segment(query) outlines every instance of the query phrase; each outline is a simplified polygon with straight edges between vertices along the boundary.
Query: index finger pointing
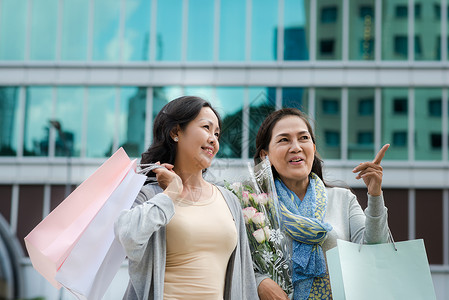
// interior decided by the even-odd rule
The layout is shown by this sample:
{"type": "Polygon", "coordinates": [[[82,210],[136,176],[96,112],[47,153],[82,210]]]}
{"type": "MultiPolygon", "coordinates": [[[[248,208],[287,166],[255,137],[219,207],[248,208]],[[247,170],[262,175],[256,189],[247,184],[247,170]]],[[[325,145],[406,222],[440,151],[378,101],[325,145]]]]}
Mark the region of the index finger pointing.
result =
{"type": "Polygon", "coordinates": [[[386,152],[390,145],[391,144],[385,144],[380,150],[377,154],[374,160],[373,161],[374,164],[380,164],[380,163],[382,160],[386,152]]]}

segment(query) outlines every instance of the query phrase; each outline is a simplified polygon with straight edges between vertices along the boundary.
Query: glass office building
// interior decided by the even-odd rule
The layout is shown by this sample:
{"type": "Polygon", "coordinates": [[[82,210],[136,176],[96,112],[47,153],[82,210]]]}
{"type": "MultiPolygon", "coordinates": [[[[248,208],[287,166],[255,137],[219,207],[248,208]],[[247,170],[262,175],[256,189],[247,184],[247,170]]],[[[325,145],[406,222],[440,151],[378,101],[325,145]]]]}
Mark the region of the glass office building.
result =
{"type": "MultiPolygon", "coordinates": [[[[123,147],[131,157],[137,157],[151,144],[152,120],[163,105],[181,95],[197,95],[209,100],[221,114],[224,120],[219,155],[207,176],[214,181],[232,180],[234,174],[244,171],[254,152],[254,139],[261,121],[270,112],[282,107],[295,107],[309,113],[316,133],[318,151],[325,161],[325,175],[330,180],[343,181],[353,188],[362,205],[366,207],[366,190],[361,182],[355,180],[351,170],[359,162],[371,159],[384,143],[392,144],[382,163],[384,170],[384,191],[391,229],[396,240],[424,238],[438,299],[446,299],[449,295],[449,106],[448,98],[449,64],[448,0],[76,0],[0,0],[0,230],[9,251],[0,251],[0,260],[19,252],[19,270],[11,264],[11,272],[0,272],[0,298],[13,294],[22,297],[58,297],[50,288],[39,288],[45,281],[34,273],[23,247],[23,237],[62,200],[67,193],[86,178],[119,147],[123,147]],[[11,242],[6,241],[8,234],[17,238],[11,242]]],[[[113,294],[122,292],[118,286],[113,294]]]]}

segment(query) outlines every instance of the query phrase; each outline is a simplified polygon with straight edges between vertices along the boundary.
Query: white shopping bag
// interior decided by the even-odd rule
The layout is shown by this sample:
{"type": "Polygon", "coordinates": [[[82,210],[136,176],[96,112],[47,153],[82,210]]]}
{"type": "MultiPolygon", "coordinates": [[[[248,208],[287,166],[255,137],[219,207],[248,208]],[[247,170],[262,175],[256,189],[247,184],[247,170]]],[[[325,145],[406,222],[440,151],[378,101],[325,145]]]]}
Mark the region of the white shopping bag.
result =
{"type": "Polygon", "coordinates": [[[132,205],[140,190],[145,182],[146,176],[134,173],[136,165],[134,160],[134,165],[120,184],[111,195],[87,228],[60,268],[57,272],[55,279],[79,299],[87,299],[92,300],[101,299],[106,291],[125,258],[125,253],[120,243],[115,239],[114,228],[114,223],[122,210],[129,209],[132,205]]]}

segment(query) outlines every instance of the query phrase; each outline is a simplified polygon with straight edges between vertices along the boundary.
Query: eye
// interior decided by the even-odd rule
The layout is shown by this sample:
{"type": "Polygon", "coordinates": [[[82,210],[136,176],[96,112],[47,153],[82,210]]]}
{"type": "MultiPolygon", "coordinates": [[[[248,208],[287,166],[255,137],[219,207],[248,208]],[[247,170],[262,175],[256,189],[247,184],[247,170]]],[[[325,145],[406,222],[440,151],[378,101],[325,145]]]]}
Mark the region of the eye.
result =
{"type": "Polygon", "coordinates": [[[284,138],[279,139],[278,143],[279,141],[279,143],[282,142],[287,142],[288,140],[288,139],[284,137],[284,138]]]}
{"type": "Polygon", "coordinates": [[[310,138],[310,136],[306,135],[304,135],[299,138],[302,140],[309,140],[310,138]]]}
{"type": "Polygon", "coordinates": [[[209,125],[204,125],[203,128],[205,128],[209,130],[210,126],[209,128],[209,125]]]}

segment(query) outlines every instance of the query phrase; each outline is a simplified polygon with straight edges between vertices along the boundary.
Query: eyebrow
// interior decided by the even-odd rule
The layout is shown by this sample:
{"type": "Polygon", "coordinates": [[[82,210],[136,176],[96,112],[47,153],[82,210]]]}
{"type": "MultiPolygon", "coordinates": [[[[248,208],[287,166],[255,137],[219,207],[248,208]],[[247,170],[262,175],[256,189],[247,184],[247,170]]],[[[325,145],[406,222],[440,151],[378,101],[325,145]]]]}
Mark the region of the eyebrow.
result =
{"type": "MultiPolygon", "coordinates": [[[[275,136],[276,138],[278,137],[289,136],[292,134],[286,133],[281,133],[275,136]]],[[[298,135],[308,134],[310,133],[306,130],[298,132],[295,134],[298,135]]]]}
{"type": "MultiPolygon", "coordinates": [[[[209,125],[214,125],[214,124],[211,120],[203,118],[198,121],[205,121],[209,123],[209,125]]],[[[217,127],[218,131],[220,131],[220,127],[218,125],[217,127]]]]}

